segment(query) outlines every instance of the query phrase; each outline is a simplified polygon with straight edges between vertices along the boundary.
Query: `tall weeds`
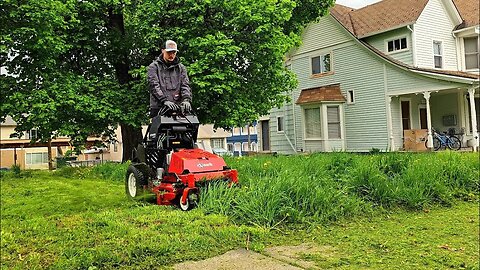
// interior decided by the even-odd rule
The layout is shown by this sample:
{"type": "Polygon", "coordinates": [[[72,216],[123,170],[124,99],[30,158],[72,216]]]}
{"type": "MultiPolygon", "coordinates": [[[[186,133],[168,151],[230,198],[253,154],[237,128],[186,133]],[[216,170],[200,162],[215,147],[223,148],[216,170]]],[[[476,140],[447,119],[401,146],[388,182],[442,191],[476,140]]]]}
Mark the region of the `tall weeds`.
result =
{"type": "Polygon", "coordinates": [[[226,214],[239,223],[252,224],[271,229],[284,224],[298,224],[323,223],[369,211],[377,206],[385,208],[396,207],[404,207],[410,209],[420,209],[434,205],[451,205],[455,198],[468,199],[478,199],[479,171],[478,153],[459,153],[446,151],[439,153],[418,154],[390,153],[384,154],[362,155],[343,153],[315,154],[304,156],[294,156],[231,158],[227,160],[228,164],[239,171],[241,187],[230,189],[224,186],[210,188],[202,194],[200,207],[203,211],[226,214]]]}
{"type": "MultiPolygon", "coordinates": [[[[434,205],[451,205],[455,199],[478,200],[479,176],[480,165],[478,153],[463,153],[445,151],[436,153],[415,154],[407,153],[378,153],[366,155],[343,153],[331,153],[289,156],[258,156],[243,158],[226,157],[226,161],[229,166],[238,170],[240,181],[239,187],[230,188],[224,183],[212,183],[201,191],[199,207],[203,212],[222,214],[228,216],[237,223],[254,225],[270,229],[289,224],[319,224],[333,221],[367,212],[377,207],[387,208],[402,207],[409,209],[420,209],[434,205]]],[[[56,175],[79,178],[92,177],[115,181],[123,181],[128,164],[104,164],[91,168],[65,168],[57,171],[56,175]]]]}

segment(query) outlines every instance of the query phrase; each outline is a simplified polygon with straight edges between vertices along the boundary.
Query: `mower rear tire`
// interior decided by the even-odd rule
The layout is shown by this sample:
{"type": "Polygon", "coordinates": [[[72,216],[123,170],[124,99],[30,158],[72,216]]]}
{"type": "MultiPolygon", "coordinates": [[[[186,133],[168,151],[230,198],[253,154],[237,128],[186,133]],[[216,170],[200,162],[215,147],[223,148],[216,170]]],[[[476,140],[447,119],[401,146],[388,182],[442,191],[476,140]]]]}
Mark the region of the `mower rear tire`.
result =
{"type": "Polygon", "coordinates": [[[143,198],[143,196],[145,191],[144,187],[147,185],[147,181],[145,177],[141,171],[134,166],[130,165],[127,170],[125,184],[125,188],[127,196],[131,199],[138,199],[143,198]]]}

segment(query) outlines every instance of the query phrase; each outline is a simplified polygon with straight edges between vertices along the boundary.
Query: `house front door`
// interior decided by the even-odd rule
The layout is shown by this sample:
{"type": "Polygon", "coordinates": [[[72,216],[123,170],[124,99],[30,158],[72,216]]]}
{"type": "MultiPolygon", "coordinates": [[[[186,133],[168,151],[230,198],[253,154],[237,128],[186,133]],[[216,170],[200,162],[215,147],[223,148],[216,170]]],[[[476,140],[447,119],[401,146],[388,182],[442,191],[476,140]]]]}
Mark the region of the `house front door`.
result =
{"type": "Polygon", "coordinates": [[[411,129],[410,102],[409,100],[402,100],[401,103],[401,108],[402,126],[403,130],[409,130],[411,129]]]}
{"type": "Polygon", "coordinates": [[[427,129],[427,113],[426,108],[419,108],[420,124],[420,128],[423,129],[427,129]]]}
{"type": "Polygon", "coordinates": [[[269,120],[265,120],[260,122],[261,123],[262,135],[262,151],[270,151],[269,128],[269,120]]]}

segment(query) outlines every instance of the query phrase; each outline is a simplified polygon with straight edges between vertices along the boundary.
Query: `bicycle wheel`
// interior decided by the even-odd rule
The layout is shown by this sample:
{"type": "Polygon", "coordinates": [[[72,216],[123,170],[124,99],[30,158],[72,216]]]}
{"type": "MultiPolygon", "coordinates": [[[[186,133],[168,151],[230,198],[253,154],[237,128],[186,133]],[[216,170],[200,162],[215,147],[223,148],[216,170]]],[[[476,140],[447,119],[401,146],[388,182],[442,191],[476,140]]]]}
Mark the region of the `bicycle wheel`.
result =
{"type": "Polygon", "coordinates": [[[461,147],[461,143],[460,139],[455,136],[450,136],[447,140],[447,145],[450,149],[455,150],[459,150],[461,147]]]}
{"type": "Polygon", "coordinates": [[[435,151],[439,150],[441,148],[442,144],[440,140],[436,137],[434,137],[433,140],[433,147],[435,151]]]}

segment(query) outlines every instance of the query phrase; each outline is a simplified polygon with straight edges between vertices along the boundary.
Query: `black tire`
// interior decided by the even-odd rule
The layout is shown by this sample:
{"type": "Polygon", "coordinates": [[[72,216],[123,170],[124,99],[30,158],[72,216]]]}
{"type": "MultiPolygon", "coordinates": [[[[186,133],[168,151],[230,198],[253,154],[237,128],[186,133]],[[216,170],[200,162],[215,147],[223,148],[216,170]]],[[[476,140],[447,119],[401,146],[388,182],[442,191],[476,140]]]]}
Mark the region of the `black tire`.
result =
{"type": "Polygon", "coordinates": [[[461,143],[460,139],[455,136],[451,136],[448,138],[447,145],[448,147],[453,150],[459,150],[461,147],[461,143]]]}
{"type": "Polygon", "coordinates": [[[145,192],[145,186],[147,185],[147,181],[143,173],[133,165],[130,165],[127,170],[125,181],[125,189],[127,197],[131,198],[132,199],[138,199],[143,198],[143,196],[145,192]]]}
{"type": "Polygon", "coordinates": [[[441,148],[442,144],[440,140],[438,138],[434,137],[433,140],[433,147],[435,151],[439,150],[441,148]]]}

